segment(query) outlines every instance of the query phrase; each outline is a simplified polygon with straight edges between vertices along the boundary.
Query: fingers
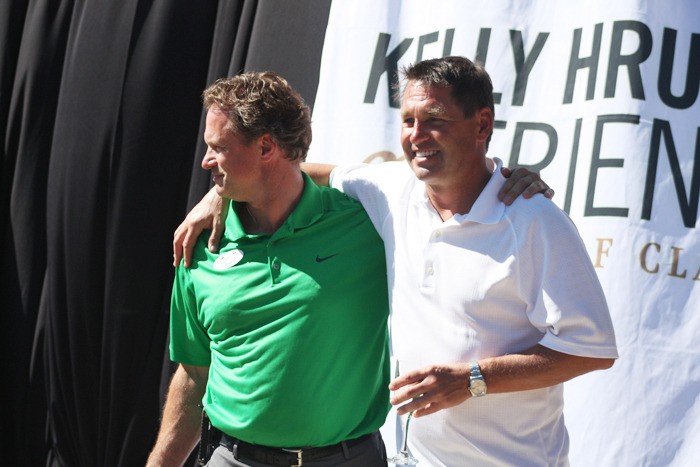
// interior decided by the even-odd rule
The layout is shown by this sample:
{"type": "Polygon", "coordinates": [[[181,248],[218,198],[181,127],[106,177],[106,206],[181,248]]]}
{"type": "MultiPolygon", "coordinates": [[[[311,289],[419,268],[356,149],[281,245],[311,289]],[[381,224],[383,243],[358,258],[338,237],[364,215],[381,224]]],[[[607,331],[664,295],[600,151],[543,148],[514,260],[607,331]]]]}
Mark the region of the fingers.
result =
{"type": "Polygon", "coordinates": [[[397,414],[401,416],[414,411],[414,415],[417,416],[416,414],[421,412],[425,410],[427,404],[425,401],[421,400],[423,396],[419,396],[401,406],[397,407],[397,414]]]}
{"type": "Polygon", "coordinates": [[[523,196],[524,198],[528,199],[538,193],[543,193],[545,197],[551,199],[554,195],[554,191],[540,178],[539,174],[530,171],[524,168],[519,168],[513,171],[504,168],[502,171],[506,177],[506,169],[510,174],[500,191],[498,197],[504,204],[509,205],[519,196],[523,196]]]}
{"type": "Polygon", "coordinates": [[[212,232],[209,239],[208,245],[210,252],[218,252],[221,239],[225,230],[225,222],[228,212],[229,204],[220,202],[220,197],[216,208],[219,210],[219,215],[214,218],[212,228],[212,232]]]}
{"type": "Polygon", "coordinates": [[[529,177],[522,179],[516,184],[511,192],[514,201],[518,195],[522,195],[524,198],[528,199],[535,195],[535,194],[543,192],[549,188],[542,180],[533,180],[529,177]]]}
{"type": "MultiPolygon", "coordinates": [[[[419,382],[401,386],[394,390],[390,388],[393,392],[390,396],[390,403],[393,405],[399,405],[408,401],[410,401],[420,397],[428,390],[426,382],[422,381],[419,382]]],[[[409,411],[413,410],[419,405],[415,403],[409,408],[409,411]]]]}
{"type": "Polygon", "coordinates": [[[393,380],[389,387],[393,391],[390,397],[391,404],[397,406],[397,413],[401,415],[411,412],[417,417],[424,416],[461,403],[470,397],[468,389],[468,367],[463,364],[451,364],[430,366],[407,373],[393,380]]]}
{"type": "Polygon", "coordinates": [[[180,224],[174,233],[173,240],[173,267],[177,267],[180,262],[182,258],[182,248],[183,228],[183,224],[180,224]]]}
{"type": "Polygon", "coordinates": [[[198,236],[202,229],[191,225],[188,227],[186,226],[187,222],[185,221],[175,230],[173,241],[173,266],[176,268],[184,257],[184,266],[189,268],[191,265],[193,251],[197,236],[198,236]]]}
{"type": "Polygon", "coordinates": [[[215,222],[213,226],[212,232],[209,238],[208,245],[209,250],[214,253],[218,252],[220,239],[223,233],[222,224],[215,222]]]}
{"type": "Polygon", "coordinates": [[[526,185],[522,194],[526,199],[531,197],[538,193],[546,194],[546,192],[550,192],[550,200],[554,193],[554,192],[543,180],[540,179],[532,181],[527,187],[526,185]]]}
{"type": "Polygon", "coordinates": [[[431,414],[455,404],[448,405],[440,400],[431,401],[433,397],[432,393],[427,393],[424,395],[418,396],[411,401],[397,408],[397,414],[401,416],[412,412],[415,418],[431,414]]]}
{"type": "Polygon", "coordinates": [[[185,235],[184,239],[182,243],[182,247],[184,254],[184,263],[185,267],[189,268],[191,266],[193,249],[196,242],[196,238],[200,232],[197,232],[197,234],[193,234],[193,228],[188,228],[185,235]]]}
{"type": "Polygon", "coordinates": [[[417,418],[435,413],[442,409],[448,407],[443,407],[436,403],[429,403],[423,408],[418,409],[413,412],[413,418],[417,418]]]}
{"type": "Polygon", "coordinates": [[[403,373],[392,380],[389,385],[389,389],[392,391],[396,391],[409,385],[423,381],[428,374],[427,372],[421,369],[422,370],[414,370],[409,372],[403,373]]]}
{"type": "Polygon", "coordinates": [[[184,257],[184,267],[190,267],[192,263],[193,252],[197,238],[201,232],[211,226],[212,232],[208,243],[210,251],[217,252],[219,248],[219,243],[225,229],[224,223],[228,210],[228,203],[224,203],[213,187],[204,197],[187,215],[185,219],[175,231],[173,239],[173,265],[177,266],[184,257]]]}
{"type": "Polygon", "coordinates": [[[469,398],[468,390],[465,383],[456,387],[444,386],[440,386],[415,397],[397,408],[397,415],[404,415],[413,411],[413,417],[419,417],[431,414],[443,409],[457,405],[469,398]]]}

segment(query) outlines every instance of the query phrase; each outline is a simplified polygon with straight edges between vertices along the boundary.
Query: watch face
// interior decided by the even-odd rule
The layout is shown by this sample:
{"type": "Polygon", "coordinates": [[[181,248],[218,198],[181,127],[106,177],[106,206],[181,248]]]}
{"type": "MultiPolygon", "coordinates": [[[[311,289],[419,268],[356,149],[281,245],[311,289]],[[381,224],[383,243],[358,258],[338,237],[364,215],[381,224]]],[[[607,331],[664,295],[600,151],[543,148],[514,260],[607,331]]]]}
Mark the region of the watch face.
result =
{"type": "Polygon", "coordinates": [[[486,382],[482,379],[471,379],[471,383],[469,388],[473,396],[478,397],[486,394],[486,382]]]}

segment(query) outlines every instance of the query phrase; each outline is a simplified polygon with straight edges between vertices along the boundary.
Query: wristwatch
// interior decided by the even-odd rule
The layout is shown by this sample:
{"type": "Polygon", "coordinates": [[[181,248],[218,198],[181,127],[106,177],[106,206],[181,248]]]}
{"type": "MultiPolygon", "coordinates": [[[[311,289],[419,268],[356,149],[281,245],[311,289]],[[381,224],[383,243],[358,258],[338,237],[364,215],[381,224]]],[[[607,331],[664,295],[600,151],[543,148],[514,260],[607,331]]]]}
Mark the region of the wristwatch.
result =
{"type": "Polygon", "coordinates": [[[469,383],[468,388],[470,392],[473,397],[480,397],[486,395],[487,390],[487,386],[479,365],[476,361],[469,361],[470,373],[470,379],[469,383]]]}

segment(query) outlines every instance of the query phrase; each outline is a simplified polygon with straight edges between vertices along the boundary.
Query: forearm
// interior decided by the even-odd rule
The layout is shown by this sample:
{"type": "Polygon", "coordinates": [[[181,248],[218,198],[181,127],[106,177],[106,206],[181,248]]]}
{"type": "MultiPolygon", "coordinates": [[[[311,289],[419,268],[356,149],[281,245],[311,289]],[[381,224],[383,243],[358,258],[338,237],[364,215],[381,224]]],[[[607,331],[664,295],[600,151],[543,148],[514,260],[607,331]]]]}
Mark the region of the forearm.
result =
{"type": "Polygon", "coordinates": [[[206,378],[202,378],[203,371],[186,371],[184,367],[180,365],[173,376],[170,385],[157,440],[147,462],[147,466],[179,466],[183,464],[199,440],[201,413],[201,402],[206,384],[206,378]]]}
{"type": "Polygon", "coordinates": [[[336,165],[330,164],[315,163],[303,162],[301,165],[301,170],[311,177],[315,184],[321,186],[330,186],[330,174],[332,170],[336,167],[336,165]]]}
{"type": "MultiPolygon", "coordinates": [[[[523,352],[478,360],[481,371],[487,385],[487,394],[503,393],[538,389],[557,385],[582,374],[599,369],[609,368],[613,363],[613,359],[578,357],[555,351],[542,346],[537,345],[523,352]]],[[[462,403],[471,397],[469,389],[470,370],[468,361],[459,363],[431,365],[404,374],[393,380],[389,387],[392,392],[391,403],[399,406],[398,411],[399,415],[413,411],[416,417],[427,415],[462,403]]]]}
{"type": "Polygon", "coordinates": [[[609,368],[614,363],[614,359],[579,357],[555,351],[541,345],[537,345],[519,354],[513,354],[478,360],[482,373],[487,383],[489,394],[537,389],[553,386],[594,370],[609,368]]]}

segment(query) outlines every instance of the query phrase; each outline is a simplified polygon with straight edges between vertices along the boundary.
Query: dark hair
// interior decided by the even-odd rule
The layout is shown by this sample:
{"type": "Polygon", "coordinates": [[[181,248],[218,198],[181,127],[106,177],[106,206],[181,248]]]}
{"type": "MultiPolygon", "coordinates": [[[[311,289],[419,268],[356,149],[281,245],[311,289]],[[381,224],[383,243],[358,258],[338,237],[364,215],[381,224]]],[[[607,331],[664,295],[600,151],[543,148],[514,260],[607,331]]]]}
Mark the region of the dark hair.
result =
{"type": "Polygon", "coordinates": [[[303,99],[289,84],[285,79],[273,72],[250,72],[218,80],[203,92],[204,107],[208,109],[215,105],[228,114],[234,131],[248,141],[268,133],[286,152],[290,160],[305,160],[312,138],[310,111],[303,99]]]}
{"type": "MultiPolygon", "coordinates": [[[[493,87],[490,77],[483,66],[474,63],[466,58],[457,56],[450,56],[442,58],[425,60],[408,66],[401,69],[401,81],[397,90],[399,99],[407,83],[413,81],[436,87],[452,87],[452,94],[456,102],[462,106],[464,117],[469,119],[479,110],[487,106],[495,117],[493,94],[493,87]]],[[[492,135],[488,136],[487,147],[492,135]]]]}

